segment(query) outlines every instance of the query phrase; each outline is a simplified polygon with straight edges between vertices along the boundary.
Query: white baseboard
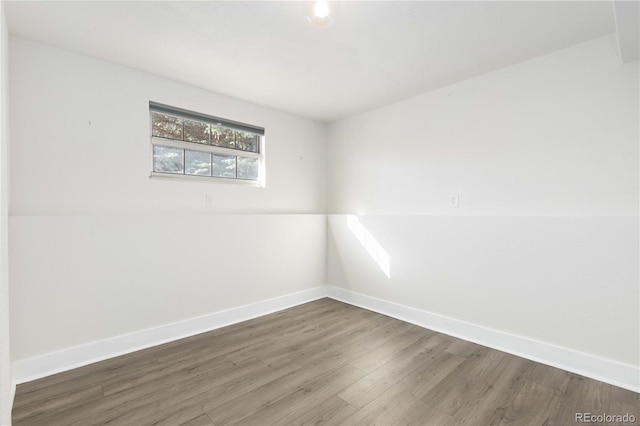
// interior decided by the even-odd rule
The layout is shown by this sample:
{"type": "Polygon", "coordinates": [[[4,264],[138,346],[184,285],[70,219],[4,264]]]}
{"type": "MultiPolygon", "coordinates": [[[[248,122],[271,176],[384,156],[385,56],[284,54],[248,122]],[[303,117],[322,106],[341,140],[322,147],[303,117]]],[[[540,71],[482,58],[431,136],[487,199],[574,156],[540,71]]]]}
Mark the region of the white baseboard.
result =
{"type": "Polygon", "coordinates": [[[12,377],[11,383],[10,394],[9,413],[12,413],[12,410],[15,399],[16,389],[17,385],[16,380],[12,377]]]}
{"type": "Polygon", "coordinates": [[[326,287],[322,286],[250,304],[241,306],[186,320],[86,344],[18,361],[12,363],[12,371],[15,382],[19,384],[107,359],[194,335],[275,312],[328,296],[326,287]]]}
{"type": "Polygon", "coordinates": [[[103,360],[208,331],[278,311],[304,303],[327,297],[402,320],[416,325],[578,374],[640,393],[640,367],[622,363],[566,348],[447,317],[332,286],[323,286],[186,320],[58,351],[12,363],[14,381],[12,391],[15,395],[15,383],[19,384],[103,360]]]}
{"type": "Polygon", "coordinates": [[[543,342],[466,322],[391,302],[329,285],[327,291],[330,298],[382,314],[426,328],[538,362],[601,381],[636,392],[640,392],[640,367],[627,364],[543,342]]]}

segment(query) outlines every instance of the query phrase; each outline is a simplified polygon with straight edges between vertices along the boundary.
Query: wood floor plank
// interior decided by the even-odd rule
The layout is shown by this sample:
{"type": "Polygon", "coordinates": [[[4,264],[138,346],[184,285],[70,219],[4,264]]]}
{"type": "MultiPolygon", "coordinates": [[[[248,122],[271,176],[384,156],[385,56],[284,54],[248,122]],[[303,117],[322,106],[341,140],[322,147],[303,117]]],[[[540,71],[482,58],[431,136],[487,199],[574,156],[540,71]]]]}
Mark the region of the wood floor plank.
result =
{"type": "Polygon", "coordinates": [[[134,426],[158,425],[187,426],[220,426],[229,424],[282,425],[390,424],[403,425],[575,425],[576,413],[629,414],[640,420],[640,398],[636,393],[461,340],[334,300],[322,299],[258,318],[68,371],[18,386],[12,414],[14,426],[86,426],[97,425],[134,426]]]}
{"type": "Polygon", "coordinates": [[[285,358],[296,360],[307,357],[309,353],[314,353],[321,350],[329,345],[335,345],[338,340],[343,338],[352,339],[366,332],[367,327],[381,319],[371,315],[373,313],[357,308],[342,311],[336,323],[329,325],[314,333],[308,332],[294,340],[289,341],[282,345],[272,347],[269,352],[260,356],[267,363],[276,362],[285,358]]]}
{"type": "Polygon", "coordinates": [[[367,353],[361,357],[351,362],[352,365],[366,372],[370,372],[380,367],[396,356],[398,352],[409,346],[425,336],[426,333],[418,327],[411,324],[406,324],[403,331],[375,349],[367,353]]]}
{"type": "MultiPolygon", "coordinates": [[[[381,344],[396,335],[404,329],[405,325],[402,321],[386,316],[381,315],[375,320],[380,322],[376,329],[368,330],[371,332],[361,337],[360,344],[372,350],[378,348],[381,344]]],[[[430,330],[425,329],[426,334],[424,335],[434,333],[430,330]]]]}
{"type": "MultiPolygon", "coordinates": [[[[350,361],[362,356],[371,350],[366,347],[361,342],[365,336],[375,335],[376,332],[369,331],[354,322],[355,328],[346,328],[340,333],[336,333],[335,337],[327,339],[320,339],[312,344],[307,345],[304,349],[298,351],[294,354],[290,354],[296,362],[304,366],[316,365],[331,360],[338,366],[340,362],[350,361]]],[[[379,345],[384,344],[391,334],[379,338],[379,345]]],[[[366,321],[369,326],[377,327],[379,324],[375,321],[366,321]]],[[[397,324],[388,324],[382,327],[396,328],[397,324]]]]}
{"type": "Polygon", "coordinates": [[[100,400],[103,396],[103,392],[100,385],[93,385],[89,387],[77,389],[71,392],[68,392],[55,398],[50,398],[44,401],[22,406],[12,411],[14,423],[18,424],[22,422],[27,423],[33,422],[41,420],[45,421],[49,417],[49,413],[54,412],[61,407],[65,407],[71,403],[75,405],[80,405],[91,401],[100,400]]]}
{"type": "Polygon", "coordinates": [[[563,398],[556,398],[553,402],[549,410],[549,424],[554,425],[576,424],[576,415],[581,413],[602,414],[606,413],[613,414],[625,414],[623,413],[613,413],[605,411],[611,406],[611,391],[613,386],[597,381],[585,378],[572,373],[570,380],[563,398]]]}
{"type": "Polygon", "coordinates": [[[429,344],[429,340],[434,336],[426,336],[409,346],[399,351],[395,357],[341,392],[338,396],[355,407],[360,408],[369,403],[393,385],[401,380],[416,369],[420,368],[423,364],[431,355],[433,349],[429,344]]]}
{"type": "Polygon", "coordinates": [[[526,378],[538,384],[546,386],[556,390],[562,393],[566,391],[569,381],[572,376],[572,373],[542,364],[534,363],[529,373],[526,378]]]}
{"type": "Polygon", "coordinates": [[[398,426],[435,425],[437,426],[458,425],[451,416],[444,412],[423,402],[418,400],[415,404],[406,410],[403,414],[393,425],[398,426]]]}
{"type": "Polygon", "coordinates": [[[609,406],[606,411],[608,413],[628,414],[636,418],[640,424],[640,394],[629,391],[615,386],[610,386],[610,397],[609,406]]]}
{"type": "Polygon", "coordinates": [[[541,425],[548,421],[548,416],[549,406],[553,403],[554,399],[559,393],[558,391],[531,381],[527,380],[522,383],[519,390],[515,391],[509,395],[504,403],[495,409],[487,416],[482,419],[483,424],[500,425],[518,425],[522,424],[535,425],[541,425]]]}
{"type": "Polygon", "coordinates": [[[51,413],[50,418],[53,424],[81,425],[94,424],[113,424],[115,420],[124,413],[131,411],[147,413],[164,407],[168,402],[193,393],[205,383],[223,383],[233,380],[239,376],[255,374],[265,368],[264,363],[256,359],[219,374],[214,377],[208,376],[203,376],[187,381],[168,382],[168,386],[160,386],[156,383],[150,382],[138,387],[131,388],[111,395],[107,395],[102,399],[80,406],[69,406],[63,411],[51,413]]]}
{"type": "MultiPolygon", "coordinates": [[[[233,400],[206,411],[209,416],[215,424],[229,424],[240,420],[258,410],[262,407],[273,404],[297,390],[308,382],[316,380],[320,376],[324,374],[332,374],[335,369],[329,368],[325,365],[320,365],[316,367],[302,369],[281,377],[262,386],[244,394],[233,400]]],[[[358,370],[350,366],[344,366],[354,371],[358,370]]]]}
{"type": "Polygon", "coordinates": [[[450,344],[448,346],[446,350],[450,353],[459,356],[466,358],[470,356],[478,350],[481,349],[481,346],[471,342],[463,341],[465,340],[456,339],[450,344]]]}
{"type": "MultiPolygon", "coordinates": [[[[188,359],[196,352],[211,352],[220,355],[227,355],[246,347],[248,343],[252,345],[271,341],[275,336],[279,336],[285,333],[293,334],[307,330],[316,329],[324,324],[333,324],[331,318],[342,310],[349,309],[341,306],[326,306],[319,310],[313,310],[311,314],[303,315],[299,314],[299,317],[286,317],[280,316],[272,320],[265,320],[263,325],[255,324],[253,320],[251,326],[238,328],[237,332],[229,333],[217,332],[217,330],[190,338],[188,344],[174,345],[157,351],[156,358],[161,362],[188,359]]],[[[312,331],[307,331],[308,335],[312,331]]]]}
{"type": "MultiPolygon", "coordinates": [[[[143,398],[125,403],[113,404],[112,408],[104,413],[101,422],[109,424],[127,424],[154,423],[162,420],[167,410],[177,411],[183,409],[190,409],[196,412],[204,412],[208,409],[235,400],[254,388],[263,386],[274,381],[279,378],[289,376],[299,370],[300,366],[289,363],[284,363],[280,365],[267,366],[263,363],[252,360],[245,363],[245,369],[234,369],[228,374],[204,379],[194,382],[186,382],[168,389],[163,389],[156,393],[147,395],[143,398]]],[[[99,419],[92,417],[91,422],[99,419]]],[[[77,426],[83,425],[81,420],[77,426]]]]}
{"type": "Polygon", "coordinates": [[[507,354],[484,349],[475,353],[481,356],[467,358],[449,375],[423,397],[423,401],[455,417],[456,413],[460,410],[467,412],[474,410],[486,409],[482,402],[487,400],[487,396],[496,386],[496,382],[500,382],[498,388],[509,385],[511,378],[519,373],[520,369],[526,367],[526,360],[507,354]]]}
{"type": "Polygon", "coordinates": [[[144,350],[81,367],[33,381],[17,385],[14,408],[18,408],[24,404],[28,404],[34,401],[43,400],[53,395],[71,391],[92,385],[114,375],[124,375],[136,372],[141,368],[145,368],[151,364],[158,364],[149,351],[144,350]]]}
{"type": "Polygon", "coordinates": [[[289,422],[290,425],[303,426],[332,425],[336,425],[340,424],[359,410],[338,397],[334,396],[319,404],[308,408],[298,417],[289,422]]]}
{"type": "MultiPolygon", "coordinates": [[[[119,374],[108,378],[102,381],[102,387],[105,395],[109,395],[113,394],[148,383],[154,383],[158,385],[156,380],[167,377],[171,378],[175,374],[181,374],[181,379],[188,380],[192,377],[204,374],[215,374],[216,371],[222,371],[231,369],[234,365],[229,359],[223,356],[216,356],[209,358],[205,356],[196,356],[187,363],[181,362],[157,365],[151,364],[149,368],[135,374],[123,375],[119,374]]],[[[173,379],[169,379],[174,383],[173,379]]]]}
{"type": "Polygon", "coordinates": [[[165,410],[159,410],[159,415],[157,420],[152,421],[148,418],[143,418],[133,423],[128,424],[141,424],[157,426],[171,426],[196,425],[209,426],[214,425],[210,418],[206,414],[191,410],[184,409],[172,410],[165,410]]]}
{"type": "Polygon", "coordinates": [[[210,419],[206,414],[202,414],[202,415],[196,417],[192,419],[180,424],[179,426],[214,426],[213,422],[210,419]]]}
{"type": "MultiPolygon", "coordinates": [[[[482,394],[481,403],[463,405],[455,414],[454,419],[462,423],[475,424],[488,424],[492,420],[497,418],[496,413],[505,412],[509,414],[508,408],[518,409],[523,418],[531,415],[519,407],[512,407],[520,401],[515,398],[529,388],[524,386],[529,382],[524,378],[531,367],[530,362],[518,357],[510,357],[503,371],[496,372],[489,378],[472,384],[469,391],[470,398],[477,394],[482,394]]],[[[547,391],[547,401],[540,397],[538,402],[539,408],[543,408],[546,413],[546,407],[554,393],[551,389],[539,385],[533,388],[537,390],[543,389],[547,391]]],[[[513,418],[502,417],[510,422],[513,418]]],[[[530,394],[537,396],[537,392],[530,394]]]]}
{"type": "Polygon", "coordinates": [[[338,369],[329,371],[310,380],[298,387],[295,391],[273,403],[262,407],[249,416],[236,420],[235,424],[256,425],[290,424],[294,419],[298,418],[310,408],[319,405],[365,375],[365,373],[348,364],[338,369]]]}
{"type": "Polygon", "coordinates": [[[425,401],[430,402],[425,396],[431,392],[435,388],[439,386],[441,382],[453,375],[466,359],[443,351],[439,355],[431,357],[422,364],[422,368],[415,370],[412,374],[405,377],[402,381],[410,383],[410,390],[414,398],[418,399],[425,399],[425,401]]]}
{"type": "Polygon", "coordinates": [[[255,357],[256,352],[264,355],[269,354],[269,357],[263,356],[266,363],[277,361],[278,355],[292,359],[295,351],[307,348],[306,344],[315,341],[316,344],[326,336],[332,336],[338,331],[343,329],[347,325],[348,321],[341,318],[335,321],[330,321],[328,318],[323,321],[318,321],[311,324],[301,323],[291,327],[287,330],[263,339],[255,339],[252,343],[248,344],[245,342],[243,346],[226,355],[234,362],[239,362],[245,359],[255,357]]]}
{"type": "Polygon", "coordinates": [[[409,409],[415,405],[417,401],[412,394],[410,388],[410,384],[404,381],[400,381],[392,386],[382,394],[365,406],[360,409],[352,416],[346,419],[342,424],[347,425],[391,425],[400,419],[409,409]]]}

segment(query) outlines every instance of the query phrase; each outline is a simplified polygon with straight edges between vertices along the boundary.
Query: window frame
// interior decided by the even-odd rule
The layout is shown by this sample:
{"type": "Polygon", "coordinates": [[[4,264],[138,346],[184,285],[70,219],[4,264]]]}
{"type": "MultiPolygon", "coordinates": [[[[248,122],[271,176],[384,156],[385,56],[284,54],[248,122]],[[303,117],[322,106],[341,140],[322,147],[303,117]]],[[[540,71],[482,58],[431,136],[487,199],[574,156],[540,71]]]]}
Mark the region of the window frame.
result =
{"type": "Polygon", "coordinates": [[[239,185],[259,187],[265,187],[265,132],[264,128],[191,111],[150,101],[149,106],[150,162],[150,173],[149,178],[176,179],[183,179],[204,182],[229,183],[239,185]],[[179,117],[183,119],[203,122],[212,125],[216,125],[231,129],[255,134],[257,138],[256,152],[181,140],[153,136],[153,113],[164,114],[179,117]],[[236,177],[209,176],[186,174],[184,168],[186,155],[186,151],[202,152],[236,157],[236,177]],[[160,172],[154,171],[154,146],[183,149],[183,173],[160,172]],[[257,159],[258,167],[258,178],[254,180],[237,177],[237,167],[238,157],[251,158],[257,159]]]}

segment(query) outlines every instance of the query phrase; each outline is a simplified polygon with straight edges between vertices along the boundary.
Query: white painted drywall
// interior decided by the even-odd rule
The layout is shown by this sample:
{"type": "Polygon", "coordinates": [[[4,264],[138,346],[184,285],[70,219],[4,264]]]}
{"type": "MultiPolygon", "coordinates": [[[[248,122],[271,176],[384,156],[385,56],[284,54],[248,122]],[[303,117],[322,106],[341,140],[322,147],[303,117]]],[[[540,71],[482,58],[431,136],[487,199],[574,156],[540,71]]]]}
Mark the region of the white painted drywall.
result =
{"type": "Polygon", "coordinates": [[[330,219],[328,282],[332,285],[434,313],[617,361],[638,366],[640,329],[638,237],[639,140],[638,63],[620,64],[615,38],[612,34],[330,125],[328,136],[329,211],[337,214],[330,219]],[[386,277],[347,227],[346,214],[364,214],[359,221],[390,256],[390,278],[386,277]],[[449,207],[449,194],[459,194],[460,207],[449,207]]]}
{"type": "Polygon", "coordinates": [[[324,255],[325,215],[224,215],[184,214],[146,215],[11,216],[12,341],[13,360],[19,360],[162,325],[213,313],[314,287],[324,283],[324,255]]]}
{"type": "Polygon", "coordinates": [[[8,245],[8,168],[7,151],[9,132],[8,127],[9,121],[8,104],[9,100],[8,67],[8,34],[4,11],[4,3],[0,1],[0,79],[1,83],[0,90],[0,175],[0,424],[8,426],[11,422],[11,411],[13,403],[14,386],[11,372],[9,310],[8,245]]]}
{"type": "Polygon", "coordinates": [[[332,276],[343,288],[463,321],[631,364],[638,361],[638,219],[633,217],[535,217],[453,216],[383,215],[360,216],[359,220],[390,256],[390,278],[386,276],[347,226],[347,215],[331,215],[329,219],[332,236],[344,273],[342,278],[332,276]]]}
{"type": "Polygon", "coordinates": [[[325,215],[326,130],[325,125],[70,52],[10,36],[10,71],[12,140],[11,147],[11,204],[10,209],[12,362],[16,362],[103,339],[107,339],[310,289],[325,283],[326,220],[325,215]],[[266,188],[148,178],[151,165],[148,114],[149,100],[266,127],[266,188]],[[205,194],[212,194],[212,208],[205,208],[205,194]]]}
{"type": "Polygon", "coordinates": [[[11,215],[68,214],[102,214],[112,212],[156,213],[160,212],[289,213],[325,213],[325,125],[300,118],[78,54],[29,41],[12,35],[10,41],[11,69],[11,88],[16,94],[11,101],[13,142],[11,152],[11,215]],[[150,100],[266,128],[266,188],[260,188],[148,178],[151,168],[148,104],[150,100]],[[205,210],[205,196],[209,192],[213,197],[212,208],[205,210]]]}
{"type": "Polygon", "coordinates": [[[638,210],[638,89],[638,63],[619,64],[615,36],[607,36],[569,48],[333,124],[329,128],[329,213],[476,215],[636,215],[638,210]],[[447,196],[452,193],[460,194],[460,209],[450,209],[447,196]]]}

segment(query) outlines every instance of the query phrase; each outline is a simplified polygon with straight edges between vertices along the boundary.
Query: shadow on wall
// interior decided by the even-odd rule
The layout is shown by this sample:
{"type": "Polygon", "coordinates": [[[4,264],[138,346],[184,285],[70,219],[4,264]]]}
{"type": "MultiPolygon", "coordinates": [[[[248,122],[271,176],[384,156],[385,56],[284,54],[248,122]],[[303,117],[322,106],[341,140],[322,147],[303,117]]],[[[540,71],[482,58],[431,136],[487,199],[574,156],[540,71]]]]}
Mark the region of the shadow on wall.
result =
{"type": "Polygon", "coordinates": [[[365,227],[355,215],[347,215],[347,227],[353,234],[367,251],[372,258],[387,277],[390,278],[390,257],[388,253],[365,227]]]}

